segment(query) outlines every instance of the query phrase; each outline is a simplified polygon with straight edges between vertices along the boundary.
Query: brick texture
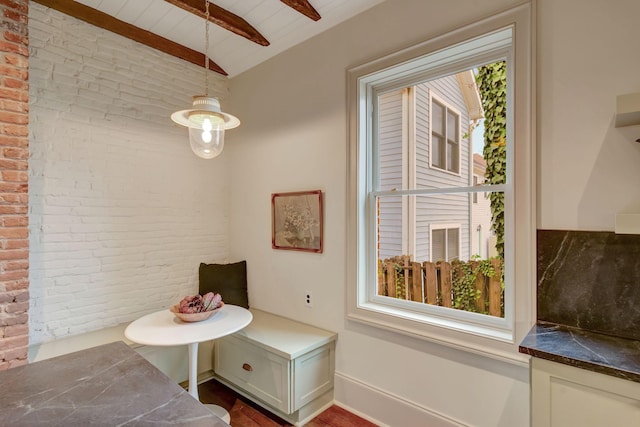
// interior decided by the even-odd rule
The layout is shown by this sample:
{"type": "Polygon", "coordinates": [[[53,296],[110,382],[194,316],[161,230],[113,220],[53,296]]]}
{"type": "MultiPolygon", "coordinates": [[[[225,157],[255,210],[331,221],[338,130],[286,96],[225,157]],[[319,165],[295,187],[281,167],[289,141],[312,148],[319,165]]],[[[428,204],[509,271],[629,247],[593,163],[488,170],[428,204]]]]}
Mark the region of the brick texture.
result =
{"type": "MultiPolygon", "coordinates": [[[[4,141],[22,141],[20,131],[3,135],[0,145],[12,167],[6,185],[20,195],[25,185],[23,171],[28,170],[29,200],[29,338],[33,345],[134,320],[141,315],[164,308],[197,291],[198,263],[225,260],[228,256],[227,171],[224,153],[214,160],[200,160],[190,151],[187,130],[172,123],[170,113],[191,106],[191,96],[204,93],[205,70],[34,3],[29,6],[30,152],[28,164],[21,144],[5,145],[4,141]]],[[[228,81],[210,74],[210,93],[225,96],[228,81]]],[[[17,231],[13,236],[14,252],[25,252],[25,235],[17,231]]],[[[11,86],[11,100],[22,99],[18,89],[11,86]]],[[[7,274],[14,275],[21,264],[13,263],[7,274]]],[[[11,216],[23,219],[25,212],[18,209],[11,216]]],[[[19,283],[27,280],[19,277],[14,280],[19,283]]],[[[17,287],[13,292],[27,291],[17,287]]],[[[268,219],[268,200],[265,209],[268,219]]]]}
{"type": "Polygon", "coordinates": [[[1,24],[0,39],[0,370],[26,364],[29,341],[28,314],[29,309],[28,246],[28,144],[29,102],[28,61],[29,57],[28,30],[28,1],[12,0],[1,0],[0,5],[1,24]]]}

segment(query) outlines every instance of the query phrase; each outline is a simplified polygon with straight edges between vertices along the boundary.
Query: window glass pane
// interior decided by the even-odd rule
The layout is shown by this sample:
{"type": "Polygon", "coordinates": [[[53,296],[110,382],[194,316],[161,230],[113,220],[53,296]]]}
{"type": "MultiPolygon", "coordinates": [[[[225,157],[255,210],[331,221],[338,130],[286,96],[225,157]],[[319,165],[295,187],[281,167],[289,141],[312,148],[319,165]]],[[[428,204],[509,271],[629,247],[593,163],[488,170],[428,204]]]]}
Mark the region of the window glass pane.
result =
{"type": "Polygon", "coordinates": [[[455,228],[447,229],[447,260],[451,261],[455,259],[459,259],[459,229],[455,228]]]}
{"type": "Polygon", "coordinates": [[[446,229],[437,229],[432,231],[432,252],[431,261],[433,262],[447,260],[445,241],[446,229]]]}
{"type": "Polygon", "coordinates": [[[450,141],[447,145],[447,170],[454,172],[459,172],[459,153],[457,144],[452,144],[450,141]]]}
{"type": "Polygon", "coordinates": [[[481,124],[483,131],[483,149],[482,153],[485,160],[492,160],[486,163],[486,171],[485,176],[488,184],[502,184],[506,183],[507,158],[506,153],[506,103],[507,83],[506,79],[507,65],[503,60],[477,68],[477,76],[479,91],[485,105],[485,118],[481,124]]]}
{"type": "MultiPolygon", "coordinates": [[[[460,170],[459,148],[450,146],[460,145],[461,126],[465,123],[470,124],[470,110],[479,109],[479,105],[468,105],[468,84],[461,84],[462,76],[466,76],[467,81],[473,82],[473,75],[471,69],[463,72],[446,76],[423,83],[417,86],[420,95],[420,90],[427,91],[431,96],[431,121],[424,121],[417,117],[416,124],[416,168],[419,177],[416,181],[416,187],[449,186],[467,186],[469,182],[464,180],[444,181],[441,174],[423,170],[428,165],[424,163],[421,150],[422,144],[421,137],[425,134],[430,134],[432,139],[431,150],[432,159],[431,166],[456,173],[465,172],[460,170]],[[444,143],[438,138],[443,137],[444,143]],[[431,122],[431,129],[427,128],[431,122]]],[[[416,101],[416,109],[418,116],[429,113],[429,108],[423,106],[424,102],[419,95],[416,101]]],[[[472,98],[477,100],[478,96],[472,98]]]]}
{"type": "Polygon", "coordinates": [[[388,197],[383,199],[378,198],[377,237],[378,258],[381,259],[391,258],[402,255],[403,242],[402,239],[402,217],[402,197],[388,197]]]}
{"type": "Polygon", "coordinates": [[[432,165],[437,167],[444,168],[445,164],[444,157],[445,159],[445,151],[444,147],[445,143],[444,139],[440,137],[433,136],[432,141],[432,165]]]}
{"type": "Polygon", "coordinates": [[[478,193],[481,195],[487,194],[489,197],[478,197],[478,202],[472,206],[471,215],[471,229],[470,250],[471,258],[486,259],[499,256],[496,247],[496,233],[497,229],[504,226],[496,226],[491,211],[491,198],[498,199],[505,197],[503,192],[489,192],[487,193],[478,193]]]}
{"type": "Polygon", "coordinates": [[[438,135],[445,136],[444,127],[444,122],[445,110],[443,106],[437,102],[434,101],[432,105],[432,132],[437,133],[438,135]]]}
{"type": "Polygon", "coordinates": [[[403,156],[403,147],[402,143],[403,133],[402,122],[403,124],[402,109],[402,92],[399,90],[392,92],[383,94],[378,98],[379,106],[378,115],[379,125],[378,138],[379,160],[379,188],[383,191],[402,188],[402,184],[403,168],[407,166],[402,164],[403,156]]]}
{"type": "MultiPolygon", "coordinates": [[[[500,317],[504,315],[503,306],[502,263],[496,248],[497,239],[491,212],[490,198],[479,198],[478,203],[471,205],[471,193],[457,193],[427,194],[412,196],[380,196],[375,199],[378,209],[377,219],[378,271],[377,295],[427,303],[427,288],[438,291],[438,298],[429,303],[452,308],[483,313],[500,317]],[[401,241],[403,220],[401,206],[411,198],[415,199],[415,223],[409,228],[415,232],[411,237],[416,246],[409,252],[403,251],[401,241]],[[450,298],[442,298],[441,289],[448,276],[452,279],[452,287],[450,298]],[[419,284],[412,277],[419,269],[425,274],[435,274],[434,278],[416,276],[416,280],[422,280],[419,284]],[[476,269],[480,267],[488,274],[476,282],[476,269]],[[478,287],[479,293],[466,288],[472,285],[478,287]],[[490,291],[494,294],[490,311],[489,300],[490,291]],[[446,278],[442,286],[442,277],[446,278]],[[420,289],[420,295],[415,295],[420,289]]],[[[503,192],[488,193],[495,198],[503,192]]]]}
{"type": "MultiPolygon", "coordinates": [[[[475,281],[460,275],[474,274],[476,264],[466,269],[461,263],[486,263],[482,271],[490,271],[489,262],[501,264],[501,244],[504,232],[501,220],[495,227],[490,204],[501,201],[502,193],[491,193],[489,198],[479,198],[477,193],[446,193],[446,188],[467,187],[472,183],[476,186],[487,174],[488,165],[507,160],[502,128],[484,129],[485,120],[481,121],[472,146],[469,136],[473,130],[472,110],[482,111],[481,105],[469,105],[469,85],[459,83],[464,78],[475,82],[476,69],[416,84],[408,91],[400,89],[380,94],[377,99],[378,129],[378,191],[418,189],[443,189],[441,194],[429,194],[380,196],[376,197],[376,257],[378,269],[377,295],[416,301],[418,288],[411,290],[413,264],[437,263],[435,278],[438,287],[451,280],[451,291],[438,288],[438,298],[428,303],[458,309],[502,316],[503,307],[496,308],[495,296],[496,290],[502,299],[502,273],[493,283],[494,300],[491,310],[474,300],[475,291],[463,288],[475,281]],[[407,96],[416,109],[404,108],[407,96]],[[408,178],[410,170],[415,170],[415,177],[408,178]],[[492,138],[489,144],[484,141],[488,138],[492,138]],[[496,156],[488,161],[486,156],[496,156]],[[411,123],[416,129],[408,129],[411,123]],[[416,116],[406,117],[411,112],[416,116]]],[[[485,286],[477,298],[484,299],[488,290],[489,277],[484,277],[485,286]]],[[[426,302],[426,284],[422,284],[421,302],[426,302]]],[[[470,85],[476,92],[475,99],[481,98],[481,90],[470,85]]],[[[501,62],[487,66],[493,69],[503,67],[501,62]]],[[[485,109],[485,114],[496,114],[485,109]]]]}
{"type": "Polygon", "coordinates": [[[458,138],[459,130],[458,123],[458,116],[454,113],[449,110],[447,114],[447,138],[451,141],[457,142],[458,138]]]}

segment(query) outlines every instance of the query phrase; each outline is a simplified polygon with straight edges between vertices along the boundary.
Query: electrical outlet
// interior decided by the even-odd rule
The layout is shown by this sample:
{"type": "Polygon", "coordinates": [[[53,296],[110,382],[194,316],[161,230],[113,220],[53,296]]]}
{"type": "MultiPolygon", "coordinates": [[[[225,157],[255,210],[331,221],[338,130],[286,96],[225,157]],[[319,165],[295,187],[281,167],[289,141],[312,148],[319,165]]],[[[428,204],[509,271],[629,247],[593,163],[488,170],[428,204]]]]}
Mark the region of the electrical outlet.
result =
{"type": "Polygon", "coordinates": [[[305,306],[308,307],[313,307],[313,297],[311,291],[306,291],[305,294],[305,306]]]}

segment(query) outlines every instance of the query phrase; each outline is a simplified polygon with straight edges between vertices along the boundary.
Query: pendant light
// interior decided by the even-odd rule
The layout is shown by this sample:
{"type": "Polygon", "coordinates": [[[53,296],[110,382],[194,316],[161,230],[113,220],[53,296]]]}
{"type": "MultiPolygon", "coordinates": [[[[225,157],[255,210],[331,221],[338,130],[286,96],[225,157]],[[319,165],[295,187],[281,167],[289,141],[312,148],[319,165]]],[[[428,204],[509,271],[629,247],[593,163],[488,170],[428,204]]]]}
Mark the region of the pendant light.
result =
{"type": "Polygon", "coordinates": [[[193,108],[176,112],[171,115],[171,119],[176,123],[188,128],[190,145],[194,154],[203,159],[211,159],[218,156],[224,148],[224,138],[225,130],[240,126],[240,120],[234,116],[221,111],[219,99],[208,96],[208,90],[209,56],[208,58],[209,42],[209,0],[205,0],[205,96],[192,96],[193,108]]]}

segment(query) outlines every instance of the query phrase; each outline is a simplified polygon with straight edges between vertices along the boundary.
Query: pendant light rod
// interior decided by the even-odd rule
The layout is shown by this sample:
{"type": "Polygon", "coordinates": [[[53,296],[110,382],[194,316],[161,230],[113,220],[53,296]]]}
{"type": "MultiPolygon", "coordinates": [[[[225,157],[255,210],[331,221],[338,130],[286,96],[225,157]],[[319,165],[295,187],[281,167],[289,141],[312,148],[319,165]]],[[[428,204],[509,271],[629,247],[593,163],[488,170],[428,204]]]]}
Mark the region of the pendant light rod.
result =
{"type": "Polygon", "coordinates": [[[208,54],[209,50],[209,21],[210,17],[209,4],[209,0],[205,0],[205,53],[204,51],[205,59],[205,97],[208,97],[209,87],[209,82],[208,78],[209,74],[209,58],[208,54]]]}

